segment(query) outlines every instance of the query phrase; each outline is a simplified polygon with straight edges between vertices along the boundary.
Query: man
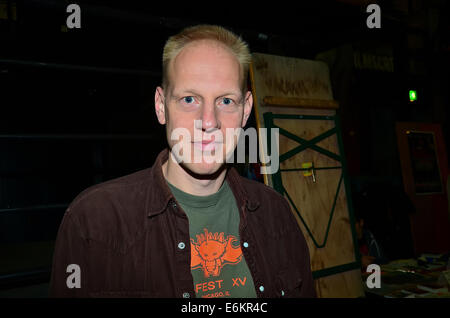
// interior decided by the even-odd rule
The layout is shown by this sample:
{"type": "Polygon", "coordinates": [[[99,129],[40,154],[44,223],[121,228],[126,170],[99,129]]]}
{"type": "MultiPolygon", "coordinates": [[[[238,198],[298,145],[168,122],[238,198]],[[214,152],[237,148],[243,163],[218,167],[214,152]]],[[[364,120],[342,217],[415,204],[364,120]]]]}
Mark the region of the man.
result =
{"type": "Polygon", "coordinates": [[[110,297],[315,297],[308,247],[286,200],[272,189],[260,183],[240,177],[235,169],[227,167],[226,162],[235,149],[237,136],[225,142],[227,131],[244,127],[252,110],[252,94],[246,88],[250,54],[246,44],[238,37],[226,29],[216,26],[201,25],[186,29],[167,40],[163,55],[163,84],[155,91],[155,110],[159,122],[166,126],[169,148],[161,152],[151,168],[89,188],[83,192],[72,202],[65,215],[58,233],[51,282],[51,294],[55,296],[110,297]],[[75,263],[77,271],[66,268],[75,263]],[[183,132],[182,138],[172,138],[180,135],[175,132],[183,132]]]}

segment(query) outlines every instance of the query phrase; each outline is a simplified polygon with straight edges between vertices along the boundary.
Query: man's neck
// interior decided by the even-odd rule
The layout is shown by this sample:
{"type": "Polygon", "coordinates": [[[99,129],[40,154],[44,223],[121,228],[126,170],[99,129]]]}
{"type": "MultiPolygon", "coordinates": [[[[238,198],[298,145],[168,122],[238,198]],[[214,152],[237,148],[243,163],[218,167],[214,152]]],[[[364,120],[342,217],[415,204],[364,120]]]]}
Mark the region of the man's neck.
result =
{"type": "Polygon", "coordinates": [[[167,161],[162,165],[162,171],[164,176],[168,182],[177,188],[187,193],[198,196],[204,196],[211,195],[215,193],[219,190],[222,185],[226,175],[226,169],[224,169],[217,175],[211,178],[197,178],[189,173],[182,167],[171,158],[171,154],[169,151],[169,157],[167,161]]]}

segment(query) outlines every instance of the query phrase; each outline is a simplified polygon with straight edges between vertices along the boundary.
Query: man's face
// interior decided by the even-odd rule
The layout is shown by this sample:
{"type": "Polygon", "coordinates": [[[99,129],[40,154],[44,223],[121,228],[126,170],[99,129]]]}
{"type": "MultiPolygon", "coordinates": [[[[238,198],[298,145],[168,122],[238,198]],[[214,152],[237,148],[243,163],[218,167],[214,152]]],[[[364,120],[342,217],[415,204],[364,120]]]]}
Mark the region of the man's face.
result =
{"type": "MultiPolygon", "coordinates": [[[[250,92],[242,93],[241,86],[242,82],[240,66],[235,56],[223,46],[213,41],[198,41],[190,44],[184,48],[170,64],[169,69],[170,86],[164,91],[159,86],[156,90],[155,97],[155,107],[159,122],[166,125],[166,131],[169,145],[172,150],[175,144],[181,145],[180,140],[171,140],[172,132],[178,128],[184,128],[190,133],[191,139],[188,144],[183,143],[183,147],[190,147],[191,157],[190,163],[183,163],[184,167],[197,174],[205,175],[215,173],[224,163],[227,157],[233,153],[237,139],[233,137],[234,143],[226,143],[226,136],[227,128],[243,128],[250,114],[253,100],[250,92]],[[194,154],[202,154],[200,162],[194,162],[194,154]],[[221,154],[221,163],[210,158],[217,158],[217,154],[221,154]],[[222,141],[218,136],[223,136],[222,141]]],[[[173,156],[177,157],[177,151],[172,151],[173,156]]]]}

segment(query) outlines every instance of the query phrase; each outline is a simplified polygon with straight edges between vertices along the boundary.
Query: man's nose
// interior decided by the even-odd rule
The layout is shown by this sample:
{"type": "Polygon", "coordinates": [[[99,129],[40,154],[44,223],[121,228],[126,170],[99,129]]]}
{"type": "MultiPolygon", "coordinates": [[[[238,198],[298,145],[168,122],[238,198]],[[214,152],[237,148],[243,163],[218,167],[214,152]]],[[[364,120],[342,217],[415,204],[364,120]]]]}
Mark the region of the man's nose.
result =
{"type": "Polygon", "coordinates": [[[211,129],[218,128],[219,128],[219,121],[217,117],[217,111],[216,113],[215,105],[206,105],[203,109],[201,118],[202,122],[202,129],[206,131],[211,129]]]}

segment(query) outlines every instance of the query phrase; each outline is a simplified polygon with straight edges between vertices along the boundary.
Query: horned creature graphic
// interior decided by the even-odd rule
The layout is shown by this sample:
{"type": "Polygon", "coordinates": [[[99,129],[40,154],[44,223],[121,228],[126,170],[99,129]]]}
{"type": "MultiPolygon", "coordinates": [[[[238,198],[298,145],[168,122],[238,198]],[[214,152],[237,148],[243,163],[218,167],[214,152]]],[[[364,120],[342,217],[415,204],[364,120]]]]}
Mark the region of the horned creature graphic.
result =
{"type": "Polygon", "coordinates": [[[228,235],[226,240],[223,232],[219,233],[217,232],[213,234],[205,228],[204,233],[197,235],[197,243],[191,237],[191,269],[202,268],[204,273],[205,277],[215,276],[219,276],[224,265],[229,264],[236,264],[240,262],[242,258],[242,251],[240,245],[234,246],[233,243],[239,240],[233,235],[228,235]]]}

